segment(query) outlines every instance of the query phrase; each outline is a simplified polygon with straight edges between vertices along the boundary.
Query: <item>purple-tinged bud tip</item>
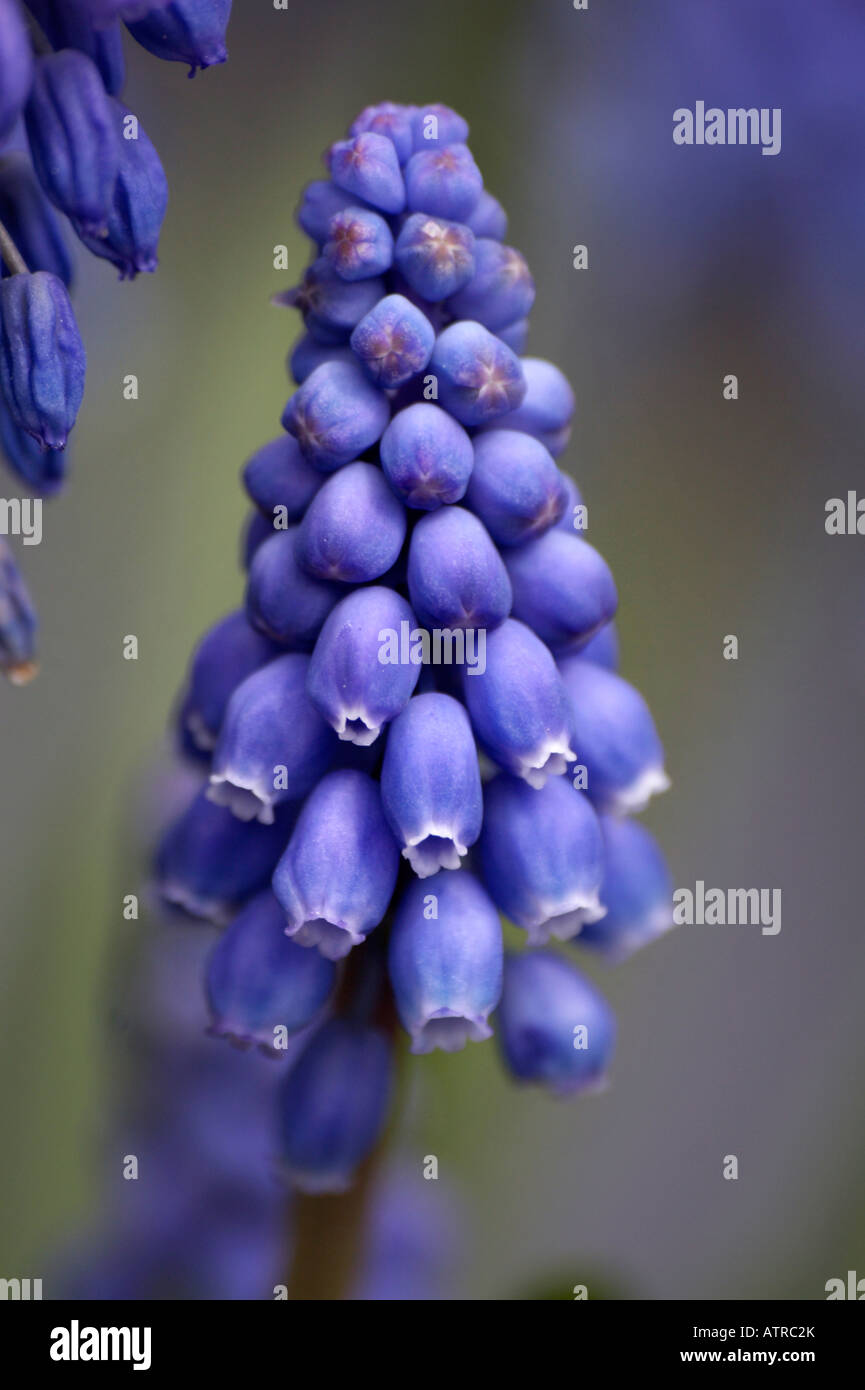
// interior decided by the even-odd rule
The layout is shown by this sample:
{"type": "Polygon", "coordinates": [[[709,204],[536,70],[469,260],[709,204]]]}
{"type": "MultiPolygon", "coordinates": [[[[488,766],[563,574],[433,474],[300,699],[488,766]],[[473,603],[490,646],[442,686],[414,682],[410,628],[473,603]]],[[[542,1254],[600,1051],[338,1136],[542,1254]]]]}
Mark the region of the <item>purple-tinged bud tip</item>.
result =
{"type": "Polygon", "coordinates": [[[0,385],[13,422],[47,449],[63,449],[75,421],[83,396],[86,365],[85,352],[65,285],[53,274],[41,271],[31,274],[16,274],[0,281],[0,385]]]}
{"type": "Polygon", "coordinates": [[[505,957],[503,993],[497,1016],[499,1042],[505,1063],[517,1081],[544,1085],[561,1097],[600,1090],[606,1087],[606,1075],[615,1046],[616,1024],[614,1012],[593,985],[564,958],[546,951],[532,951],[505,957]]]}

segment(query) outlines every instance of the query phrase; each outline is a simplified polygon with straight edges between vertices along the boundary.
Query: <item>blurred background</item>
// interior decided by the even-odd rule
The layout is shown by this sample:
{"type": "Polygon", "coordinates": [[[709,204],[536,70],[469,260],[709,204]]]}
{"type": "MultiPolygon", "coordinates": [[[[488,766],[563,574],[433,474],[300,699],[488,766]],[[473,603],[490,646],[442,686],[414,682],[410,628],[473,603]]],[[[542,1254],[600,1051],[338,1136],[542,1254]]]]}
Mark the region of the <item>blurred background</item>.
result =
{"type": "Polygon", "coordinates": [[[646,819],[668,854],[676,884],[782,888],[783,930],[684,926],[619,969],[588,967],[619,1013],[619,1047],[611,1089],[572,1105],[511,1086],[491,1045],[415,1060],[396,1143],[414,1173],[431,1153],[455,1198],[454,1257],[438,1296],[475,1299],[526,1298],[584,1283],[595,1296],[654,1299],[823,1298],[827,1279],[865,1268],[862,850],[865,538],[825,534],[825,502],[858,487],[864,496],[865,15],[853,0],[604,0],[577,12],[570,0],[441,0],[431,6],[388,0],[296,0],[283,12],[266,0],[241,0],[231,24],[229,64],[195,79],[134,49],[128,98],[161,152],[172,190],[158,275],[121,286],[106,265],[82,261],[75,301],[90,357],[87,400],[75,436],[75,486],[46,509],[43,544],[23,556],[43,621],[41,678],[26,690],[1,687],[0,986],[0,1275],[39,1277],[57,1250],[107,1202],[101,1147],[118,1094],[134,1083],[135,1030],[119,1039],[109,1022],[155,924],[123,922],[122,895],[140,891],[155,818],[152,768],[193,641],[239,599],[240,464],[278,429],[295,318],[267,301],[293,278],[273,271],[273,246],[284,243],[299,273],[307,250],[291,218],[302,184],[320,175],[320,153],[371,101],[448,102],[469,119],[473,153],[538,281],[529,351],[560,364],[580,402],[572,444],[562,460],[589,501],[589,538],[610,560],[619,583],[623,672],[648,697],[666,745],[673,787],[646,819]],[[671,113],[696,104],[782,108],[782,152],[768,159],[755,147],[676,147],[671,113]],[[140,400],[122,400],[125,374],[140,377],[140,400]],[[122,660],[124,635],[138,635],[139,661],[122,660]],[[722,399],[725,374],[739,376],[739,400],[722,399]],[[725,635],[739,636],[739,661],[722,659],[725,635]],[[588,269],[572,269],[574,245],[588,247],[588,269]],[[721,1177],[729,1154],[739,1157],[738,1182],[721,1177]]]}

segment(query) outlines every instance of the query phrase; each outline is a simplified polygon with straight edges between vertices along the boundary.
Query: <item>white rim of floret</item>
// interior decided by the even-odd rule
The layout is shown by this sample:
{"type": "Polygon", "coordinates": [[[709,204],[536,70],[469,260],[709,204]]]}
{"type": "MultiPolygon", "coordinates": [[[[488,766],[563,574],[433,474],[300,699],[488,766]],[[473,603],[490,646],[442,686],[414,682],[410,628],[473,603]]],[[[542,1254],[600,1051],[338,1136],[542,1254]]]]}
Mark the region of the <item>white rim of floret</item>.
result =
{"type": "Polygon", "coordinates": [[[407,859],[417,877],[423,879],[431,876],[441,869],[455,870],[460,868],[461,859],[467,852],[468,847],[460,843],[450,826],[433,822],[423,828],[417,835],[406,838],[402,856],[407,859]],[[425,843],[433,838],[444,842],[434,850],[430,847],[424,852],[425,843]]]}
{"type": "Polygon", "coordinates": [[[274,1047],[273,1028],[251,1029],[243,1023],[230,1021],[224,1018],[214,1018],[206,1028],[207,1036],[228,1041],[232,1046],[245,1051],[254,1046],[271,1055],[278,1057],[282,1054],[274,1047]]]}
{"type": "Polygon", "coordinates": [[[189,710],[185,719],[185,727],[196,748],[204,752],[211,752],[218,742],[217,737],[207,725],[199,711],[195,710],[189,710]]]}
{"type": "Polygon", "coordinates": [[[564,774],[569,764],[576,760],[576,755],[570,746],[567,737],[549,739],[532,752],[519,759],[518,774],[536,790],[542,789],[550,777],[564,774]]]}
{"type": "Polygon", "coordinates": [[[485,1041],[492,1036],[492,1030],[487,1021],[487,1012],[471,1013],[452,1008],[442,1007],[429,1012],[411,1031],[412,1038],[411,1053],[415,1055],[426,1055],[437,1049],[449,1053],[461,1051],[467,1042],[485,1041]],[[436,1028],[440,1025],[452,1024],[457,1026],[436,1028]]]}
{"type": "Polygon", "coordinates": [[[209,786],[206,792],[207,799],[215,804],[229,809],[235,817],[244,822],[257,820],[264,825],[271,825],[274,821],[274,811],[272,803],[266,800],[255,790],[251,780],[244,780],[239,774],[229,774],[211,773],[209,786]]]}
{"type": "Polygon", "coordinates": [[[168,879],[159,884],[159,895],[171,905],[184,910],[194,917],[203,919],[219,926],[227,925],[233,917],[233,907],[218,899],[205,897],[194,892],[181,882],[168,879]]]}
{"type": "Polygon", "coordinates": [[[365,940],[365,934],[343,921],[333,921],[323,915],[307,918],[297,924],[289,924],[285,929],[285,934],[302,947],[317,949],[327,960],[338,961],[348,955],[351,950],[365,940]]]}
{"type": "Polygon", "coordinates": [[[343,709],[336,717],[332,725],[340,740],[350,742],[360,747],[370,746],[377,738],[381,730],[381,724],[375,722],[367,712],[359,707],[352,709],[343,709]],[[349,725],[363,725],[362,731],[359,727],[350,729],[349,725]]]}
{"type": "Polygon", "coordinates": [[[607,913],[607,908],[601,903],[598,890],[578,889],[570,894],[555,900],[546,899],[533,919],[521,923],[527,929],[529,946],[543,945],[552,938],[564,941],[570,940],[577,936],[585,923],[593,923],[602,919],[607,913]]]}
{"type": "Polygon", "coordinates": [[[622,816],[638,814],[645,810],[653,796],[667,791],[672,786],[671,781],[662,766],[656,765],[645,768],[629,785],[616,791],[612,799],[612,810],[615,815],[622,816]]]}

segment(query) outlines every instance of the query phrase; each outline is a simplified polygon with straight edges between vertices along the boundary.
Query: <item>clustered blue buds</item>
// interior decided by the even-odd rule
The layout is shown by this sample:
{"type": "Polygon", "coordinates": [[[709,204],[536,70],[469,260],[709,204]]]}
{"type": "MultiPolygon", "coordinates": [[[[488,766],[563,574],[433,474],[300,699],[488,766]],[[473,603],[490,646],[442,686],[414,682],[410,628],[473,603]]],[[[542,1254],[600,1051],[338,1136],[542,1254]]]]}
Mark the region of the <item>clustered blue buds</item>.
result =
{"type": "Polygon", "coordinates": [[[456,1050],[497,1033],[509,1073],[565,1094],[602,1086],[616,1041],[613,1011],[568,956],[571,942],[616,961],[672,926],[672,885],[659,848],[629,817],[667,785],[661,745],[645,701],[618,673],[617,591],[609,566],[583,535],[584,509],[578,489],[556,461],[567,446],[575,404],[572,389],[554,364],[522,354],[535,287],[522,255],[503,243],[508,222],[468,151],[466,121],[446,107],[368,106],[324,158],[330,177],[308,185],[297,214],[314,248],[300,286],[277,297],[301,312],[304,332],[288,358],[296,387],[282,414],[285,435],[264,445],[246,464],[243,481],[256,513],[246,535],[246,607],[224,619],[201,641],[180,706],[180,744],[210,779],[166,837],[156,867],[163,897],[190,915],[231,923],[213,955],[206,982],[215,1033],[268,1047],[273,1031],[304,1032],[279,1094],[279,1140],[285,1171],[305,1190],[342,1190],[377,1143],[389,1108],[396,1027],[401,1022],[415,1053],[456,1050]],[[500,913],[524,934],[528,949],[505,953],[500,913]]]}
{"type": "Polygon", "coordinates": [[[124,22],[137,41],[160,58],[187,63],[192,71],[226,60],[225,36],[232,0],[0,0],[0,455],[27,490],[48,497],[61,489],[67,474],[67,439],[75,423],[84,392],[85,353],[68,294],[72,271],[61,219],[65,219],[88,251],[114,265],[122,279],[157,269],[159,239],[168,197],[167,181],[158,153],[135,115],[118,100],[126,79],[121,26],[124,22]]]}

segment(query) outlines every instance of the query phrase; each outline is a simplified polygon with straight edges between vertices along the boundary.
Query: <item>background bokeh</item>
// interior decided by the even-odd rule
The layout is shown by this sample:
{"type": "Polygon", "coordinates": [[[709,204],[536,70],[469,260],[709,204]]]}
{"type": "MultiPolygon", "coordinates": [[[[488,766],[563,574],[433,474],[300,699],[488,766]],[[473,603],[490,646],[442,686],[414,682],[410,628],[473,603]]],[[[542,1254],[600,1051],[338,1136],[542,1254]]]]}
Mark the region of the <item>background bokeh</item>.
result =
{"type": "Polygon", "coordinates": [[[826,536],[825,500],[862,489],[865,182],[865,16],[853,0],[606,0],[578,13],[569,0],[437,0],[294,0],[286,13],[264,0],[236,0],[229,65],[195,79],[132,49],[129,97],[164,159],[172,193],[158,276],[119,286],[105,265],[82,263],[76,301],[90,356],[88,395],[76,434],[74,487],[46,510],[44,543],[23,556],[43,618],[41,678],[26,690],[0,689],[0,1116],[0,1275],[39,1276],[50,1250],[101,1204],[99,1144],[123,1067],[106,1025],[132,929],[121,920],[121,896],[139,889],[153,816],[148,777],[191,646],[200,631],[238,602],[239,465],[278,428],[294,316],[267,303],[287,279],[272,270],[273,246],[285,242],[299,271],[306,249],[291,220],[301,184],[319,175],[319,154],[369,101],[447,101],[470,119],[472,149],[538,281],[530,351],[559,362],[578,392],[579,417],[565,464],[590,503],[590,538],[609,558],[620,586],[623,671],[649,698],[667,747],[673,788],[646,820],[668,852],[676,884],[782,888],[783,929],[683,927],[618,970],[590,969],[618,1010],[621,1034],[612,1088],[575,1106],[511,1087],[491,1045],[416,1061],[400,1142],[412,1161],[432,1152],[460,1196],[461,1256],[449,1297],[517,1298],[542,1285],[588,1283],[633,1298],[822,1298],[826,1279],[865,1268],[862,850],[865,538],[826,536]],[[783,108],[783,150],[773,159],[752,148],[679,148],[672,143],[672,111],[696,103],[783,108]],[[140,400],[122,400],[122,377],[139,375],[140,400]],[[739,375],[740,400],[722,400],[722,377],[739,375]],[[740,637],[739,662],[721,659],[725,634],[740,637]],[[122,638],[138,635],[140,660],[122,660],[122,638]],[[722,1180],[724,1155],[739,1156],[739,1181],[722,1180]],[[589,269],[571,268],[574,244],[588,245],[589,269]]]}

